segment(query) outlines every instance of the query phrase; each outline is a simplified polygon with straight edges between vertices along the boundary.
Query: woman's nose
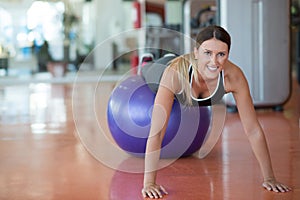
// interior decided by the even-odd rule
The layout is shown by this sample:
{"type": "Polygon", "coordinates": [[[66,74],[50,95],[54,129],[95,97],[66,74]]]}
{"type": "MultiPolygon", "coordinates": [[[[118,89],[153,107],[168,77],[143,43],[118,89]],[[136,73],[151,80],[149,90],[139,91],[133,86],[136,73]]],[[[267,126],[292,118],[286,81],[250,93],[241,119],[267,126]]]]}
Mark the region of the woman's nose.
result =
{"type": "Polygon", "coordinates": [[[217,56],[213,55],[212,54],[210,61],[211,59],[212,64],[216,64],[217,62],[217,56]]]}

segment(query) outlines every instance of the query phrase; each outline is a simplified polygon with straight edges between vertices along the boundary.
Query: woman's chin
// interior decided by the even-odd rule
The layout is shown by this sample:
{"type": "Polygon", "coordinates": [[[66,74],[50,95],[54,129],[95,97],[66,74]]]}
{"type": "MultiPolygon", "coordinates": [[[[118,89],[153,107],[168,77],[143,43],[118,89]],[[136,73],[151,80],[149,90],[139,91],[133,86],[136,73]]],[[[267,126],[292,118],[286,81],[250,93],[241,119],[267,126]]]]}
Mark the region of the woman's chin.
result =
{"type": "Polygon", "coordinates": [[[205,74],[205,78],[209,80],[217,79],[219,77],[219,73],[220,73],[218,69],[216,70],[211,70],[207,69],[205,74]]]}

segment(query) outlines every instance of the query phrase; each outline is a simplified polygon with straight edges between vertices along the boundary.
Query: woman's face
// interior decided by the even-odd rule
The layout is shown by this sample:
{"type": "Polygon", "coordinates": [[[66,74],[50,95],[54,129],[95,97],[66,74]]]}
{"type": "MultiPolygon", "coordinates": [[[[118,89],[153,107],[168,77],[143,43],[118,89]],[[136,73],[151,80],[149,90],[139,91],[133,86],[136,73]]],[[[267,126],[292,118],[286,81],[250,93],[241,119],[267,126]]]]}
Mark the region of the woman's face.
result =
{"type": "Polygon", "coordinates": [[[197,60],[198,69],[200,74],[201,74],[204,79],[214,79],[218,78],[220,71],[224,69],[224,65],[228,59],[229,53],[227,44],[221,41],[214,38],[213,38],[203,42],[199,47],[198,49],[194,47],[194,55],[197,60]]]}

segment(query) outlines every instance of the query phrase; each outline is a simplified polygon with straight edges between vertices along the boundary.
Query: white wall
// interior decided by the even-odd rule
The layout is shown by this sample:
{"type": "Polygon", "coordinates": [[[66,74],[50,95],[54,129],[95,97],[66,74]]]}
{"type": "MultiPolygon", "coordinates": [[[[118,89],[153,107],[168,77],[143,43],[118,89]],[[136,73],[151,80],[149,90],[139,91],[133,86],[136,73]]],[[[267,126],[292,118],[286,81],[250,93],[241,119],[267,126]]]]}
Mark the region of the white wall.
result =
{"type": "Polygon", "coordinates": [[[166,23],[171,24],[182,24],[182,16],[183,16],[181,12],[182,10],[182,2],[180,1],[166,1],[165,6],[166,14],[165,14],[166,19],[166,23]]]}
{"type": "MultiPolygon", "coordinates": [[[[112,62],[112,42],[114,41],[110,39],[125,30],[132,29],[132,17],[131,12],[132,6],[132,2],[125,2],[121,0],[96,0],[96,9],[95,13],[96,23],[96,34],[95,38],[96,42],[95,55],[95,68],[104,68],[112,62]]],[[[117,42],[122,43],[122,40],[117,42]]],[[[118,47],[122,49],[122,46],[118,47]]]]}

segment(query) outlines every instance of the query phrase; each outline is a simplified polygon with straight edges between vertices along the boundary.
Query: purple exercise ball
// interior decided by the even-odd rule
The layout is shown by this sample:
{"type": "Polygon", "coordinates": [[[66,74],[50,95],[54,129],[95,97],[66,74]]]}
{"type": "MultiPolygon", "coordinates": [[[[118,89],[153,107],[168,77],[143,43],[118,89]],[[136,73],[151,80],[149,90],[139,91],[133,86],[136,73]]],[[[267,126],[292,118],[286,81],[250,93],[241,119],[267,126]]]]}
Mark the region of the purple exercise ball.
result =
{"type": "MultiPolygon", "coordinates": [[[[141,76],[136,75],[129,77],[120,83],[113,91],[108,102],[107,115],[108,126],[115,141],[120,148],[132,155],[140,157],[144,157],[145,153],[146,144],[150,129],[152,108],[154,103],[155,95],[141,76]]],[[[188,156],[199,150],[209,130],[211,118],[211,112],[209,107],[190,107],[182,106],[175,98],[173,105],[165,136],[162,142],[161,153],[161,158],[172,158],[188,156]]]]}

